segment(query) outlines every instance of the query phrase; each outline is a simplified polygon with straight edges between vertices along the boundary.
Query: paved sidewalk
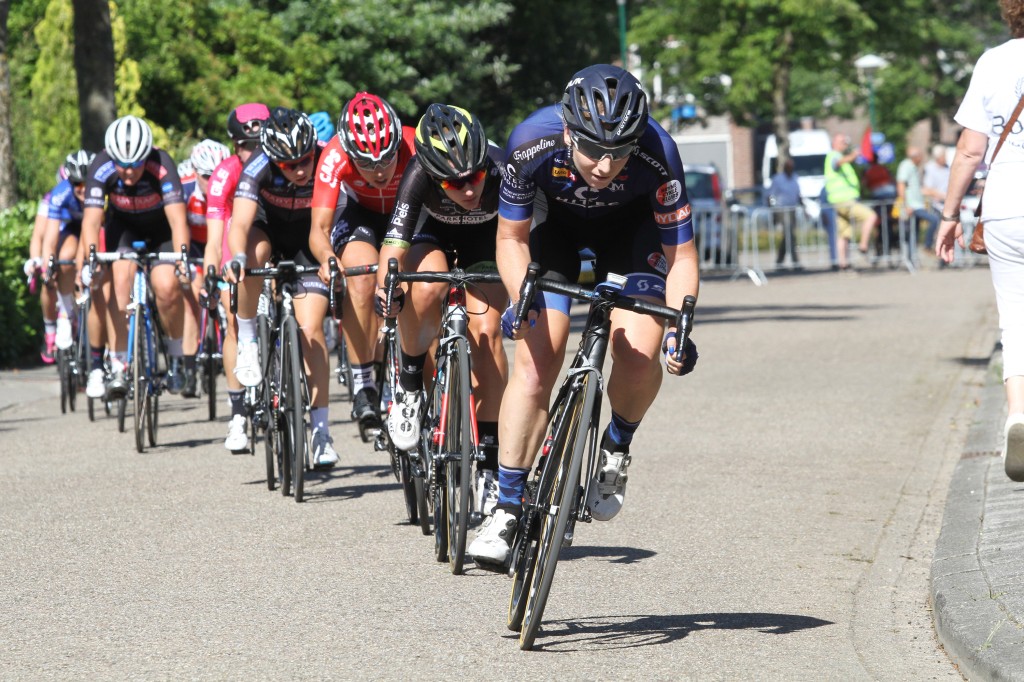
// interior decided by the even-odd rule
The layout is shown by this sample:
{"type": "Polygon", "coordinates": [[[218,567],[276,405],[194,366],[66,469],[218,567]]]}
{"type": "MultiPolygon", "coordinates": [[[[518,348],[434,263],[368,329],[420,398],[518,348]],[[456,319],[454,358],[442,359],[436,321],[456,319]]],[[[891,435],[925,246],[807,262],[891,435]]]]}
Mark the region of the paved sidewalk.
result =
{"type": "MultiPolygon", "coordinates": [[[[31,368],[0,371],[0,421],[3,420],[3,412],[15,404],[29,402],[42,398],[59,396],[59,385],[56,379],[56,370],[51,366],[40,366],[31,368]]],[[[55,401],[55,408],[59,414],[59,404],[55,401]]]]}
{"type": "Polygon", "coordinates": [[[1005,395],[1001,381],[1001,352],[993,354],[979,398],[978,411],[969,432],[962,457],[954,471],[932,565],[931,588],[936,630],[949,655],[968,679],[1005,680],[1024,680],[1024,484],[1014,482],[1006,477],[1001,459],[1002,431],[1006,415],[1005,395]]]}

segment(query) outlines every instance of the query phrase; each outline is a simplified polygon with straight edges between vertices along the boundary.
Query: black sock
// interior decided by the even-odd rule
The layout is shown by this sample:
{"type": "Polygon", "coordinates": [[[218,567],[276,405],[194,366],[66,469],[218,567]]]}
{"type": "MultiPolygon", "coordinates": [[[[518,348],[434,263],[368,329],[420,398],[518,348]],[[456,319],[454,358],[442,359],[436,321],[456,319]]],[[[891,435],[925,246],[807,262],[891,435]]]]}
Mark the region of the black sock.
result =
{"type": "Polygon", "coordinates": [[[498,423],[482,421],[478,423],[479,447],[485,459],[478,464],[479,469],[494,471],[496,472],[498,468],[498,423]]]}
{"type": "Polygon", "coordinates": [[[244,416],[245,414],[244,397],[245,390],[234,391],[229,389],[228,394],[232,417],[239,415],[244,416]]]}
{"type": "Polygon", "coordinates": [[[422,354],[415,356],[404,355],[400,377],[400,385],[404,392],[420,391],[423,387],[423,381],[422,377],[426,354],[422,354]]]}

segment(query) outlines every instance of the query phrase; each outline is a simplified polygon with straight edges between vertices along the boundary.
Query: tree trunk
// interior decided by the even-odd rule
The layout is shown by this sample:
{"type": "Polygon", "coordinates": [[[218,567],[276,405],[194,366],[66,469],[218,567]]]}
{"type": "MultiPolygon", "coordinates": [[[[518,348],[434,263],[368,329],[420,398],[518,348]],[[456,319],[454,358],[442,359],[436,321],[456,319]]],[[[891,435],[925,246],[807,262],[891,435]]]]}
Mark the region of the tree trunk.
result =
{"type": "Polygon", "coordinates": [[[779,51],[780,57],[775,63],[773,71],[773,127],[778,149],[776,172],[781,171],[789,157],[789,118],[787,101],[791,75],[792,65],[790,57],[793,47],[793,33],[791,28],[785,27],[779,38],[779,51]]]}
{"type": "Polygon", "coordinates": [[[0,0],[0,210],[13,206],[16,201],[16,182],[13,153],[11,122],[11,109],[12,99],[8,55],[8,36],[7,27],[10,4],[9,0],[0,0]]]}
{"type": "Polygon", "coordinates": [[[82,147],[96,153],[103,148],[106,128],[116,118],[115,81],[115,58],[108,0],[73,0],[75,41],[74,58],[77,80],[82,147]]]}

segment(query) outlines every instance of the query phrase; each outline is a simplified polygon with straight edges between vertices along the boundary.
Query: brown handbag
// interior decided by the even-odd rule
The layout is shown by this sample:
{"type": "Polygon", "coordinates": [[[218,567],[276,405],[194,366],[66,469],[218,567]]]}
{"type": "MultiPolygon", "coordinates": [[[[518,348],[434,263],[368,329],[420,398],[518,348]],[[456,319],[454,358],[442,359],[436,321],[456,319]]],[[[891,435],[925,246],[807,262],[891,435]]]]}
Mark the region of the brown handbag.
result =
{"type": "MultiPolygon", "coordinates": [[[[969,245],[969,250],[975,253],[982,254],[987,254],[987,251],[984,240],[984,227],[981,221],[982,209],[982,204],[984,189],[974,214],[977,220],[969,245]]],[[[1003,129],[996,147],[989,164],[990,169],[994,163],[995,159],[1009,132],[1016,122],[1024,108],[1024,95],[1022,95],[1011,117],[1003,129]]]]}

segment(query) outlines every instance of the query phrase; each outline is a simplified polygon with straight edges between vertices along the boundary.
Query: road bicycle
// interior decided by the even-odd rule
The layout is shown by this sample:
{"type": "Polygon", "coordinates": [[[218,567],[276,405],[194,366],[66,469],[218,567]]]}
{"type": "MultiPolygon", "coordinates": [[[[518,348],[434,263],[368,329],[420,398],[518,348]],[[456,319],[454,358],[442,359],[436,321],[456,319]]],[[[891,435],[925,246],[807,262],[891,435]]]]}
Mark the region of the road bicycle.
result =
{"type": "Polygon", "coordinates": [[[591,522],[591,514],[585,503],[599,466],[598,439],[604,381],[602,370],[607,353],[613,309],[619,308],[671,321],[676,330],[676,360],[681,362],[683,349],[691,329],[695,298],[687,295],[680,310],[641,300],[621,293],[626,277],[611,274],[593,290],[562,282],[537,278],[538,266],[532,263],[521,292],[514,328],[521,326],[537,290],[565,295],[590,305],[580,344],[549,411],[549,420],[540,455],[524,493],[524,510],[510,554],[509,566],[513,579],[507,619],[508,629],[520,632],[519,645],[524,650],[531,649],[538,633],[563,542],[571,545],[577,521],[591,522]]]}
{"type": "Polygon", "coordinates": [[[166,336],[160,322],[153,292],[149,284],[150,271],[156,264],[177,263],[176,267],[188,267],[187,247],[183,246],[180,253],[170,252],[143,253],[147,242],[137,241],[132,243],[135,252],[95,254],[98,262],[112,262],[118,260],[130,260],[136,264],[128,310],[128,360],[125,374],[129,385],[128,397],[120,399],[118,410],[119,429],[123,430],[125,404],[127,399],[132,399],[136,451],[142,454],[147,440],[150,447],[156,447],[159,418],[159,399],[164,387],[168,363],[163,341],[166,336]]]}
{"type": "MultiPolygon", "coordinates": [[[[85,320],[77,309],[73,311],[59,310],[57,340],[55,352],[60,389],[60,405],[62,414],[76,411],[77,395],[80,389],[84,387],[89,355],[87,338],[84,344],[84,356],[82,335],[87,335],[85,320]],[[75,339],[71,317],[74,316],[80,336],[75,339]]],[[[57,267],[65,265],[77,265],[74,259],[57,259],[55,254],[51,254],[44,277],[45,286],[56,287],[57,267]]]]}
{"type": "MultiPolygon", "coordinates": [[[[275,465],[282,495],[292,495],[297,503],[304,500],[304,472],[312,468],[306,435],[310,427],[308,416],[310,396],[299,336],[300,332],[293,301],[302,275],[316,273],[320,266],[298,264],[290,260],[281,260],[274,266],[245,269],[245,276],[264,277],[264,285],[257,307],[257,339],[260,346],[260,360],[263,373],[262,386],[251,394],[253,422],[264,428],[266,466],[269,490],[275,490],[275,465]]],[[[237,311],[237,283],[230,284],[230,306],[233,313],[237,311]]],[[[231,263],[237,279],[241,271],[237,263],[231,263]]],[[[333,270],[329,291],[333,291],[335,281],[333,270]]]]}
{"type": "Polygon", "coordinates": [[[447,272],[397,272],[397,260],[389,261],[389,275],[393,275],[393,281],[449,284],[444,303],[438,343],[434,355],[434,374],[423,405],[421,425],[421,449],[425,480],[429,483],[429,499],[432,504],[436,560],[448,562],[453,574],[462,574],[464,566],[468,528],[472,519],[479,517],[482,510],[474,509],[472,477],[475,463],[482,461],[472,391],[471,357],[468,333],[468,312],[466,306],[466,288],[475,284],[501,283],[500,275],[495,272],[467,272],[457,268],[447,272]]]}

